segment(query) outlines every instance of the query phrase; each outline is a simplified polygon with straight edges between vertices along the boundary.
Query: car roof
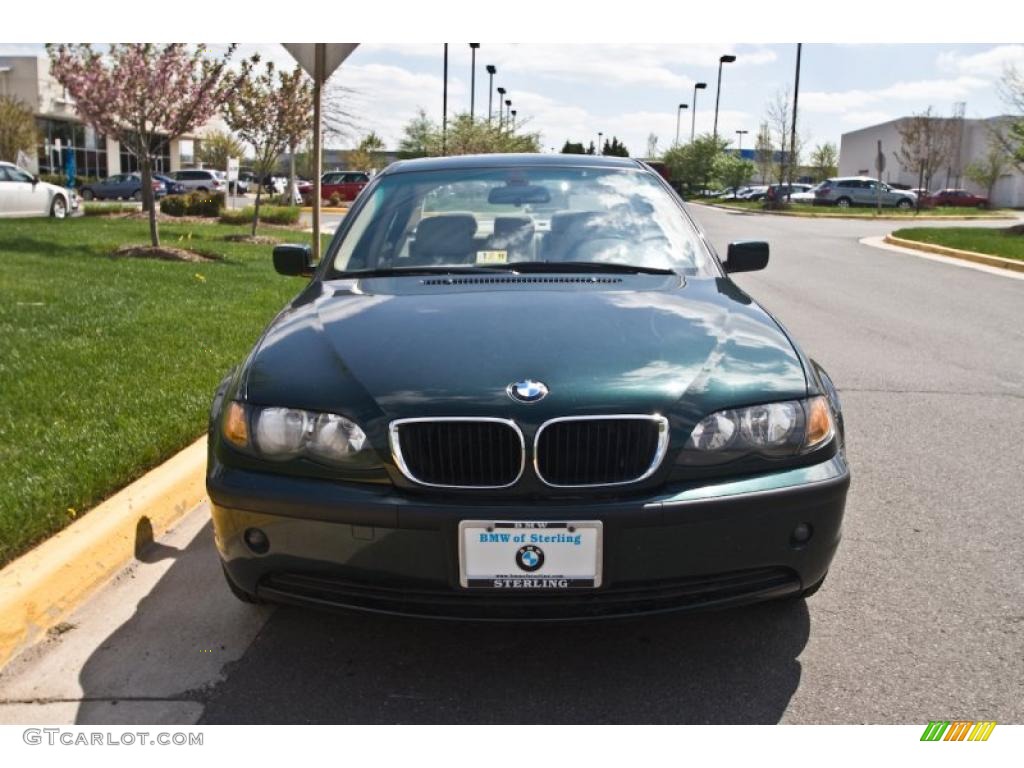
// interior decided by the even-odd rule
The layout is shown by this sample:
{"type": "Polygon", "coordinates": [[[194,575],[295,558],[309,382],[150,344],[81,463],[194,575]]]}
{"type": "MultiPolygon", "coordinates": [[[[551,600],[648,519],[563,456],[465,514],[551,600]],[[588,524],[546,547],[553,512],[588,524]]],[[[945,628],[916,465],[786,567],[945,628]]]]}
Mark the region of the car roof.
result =
{"type": "Polygon", "coordinates": [[[589,167],[631,169],[642,169],[651,173],[656,173],[647,166],[632,158],[605,156],[569,154],[512,153],[506,154],[462,155],[457,156],[422,158],[396,161],[381,173],[388,174],[421,171],[447,170],[477,168],[506,168],[535,166],[568,168],[589,167]]]}

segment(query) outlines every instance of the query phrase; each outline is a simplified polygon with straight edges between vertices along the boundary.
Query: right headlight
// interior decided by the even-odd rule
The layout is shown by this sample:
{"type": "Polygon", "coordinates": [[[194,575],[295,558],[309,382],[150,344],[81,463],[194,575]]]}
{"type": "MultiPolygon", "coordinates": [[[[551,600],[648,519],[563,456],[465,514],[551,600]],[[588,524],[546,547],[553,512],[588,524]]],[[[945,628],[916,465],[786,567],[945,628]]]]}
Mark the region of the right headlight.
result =
{"type": "Polygon", "coordinates": [[[779,458],[807,453],[827,443],[835,433],[835,426],[828,400],[822,395],[803,400],[793,400],[718,411],[703,418],[694,428],[678,459],[680,463],[698,465],[718,464],[751,455],[772,458],[779,458]]]}
{"type": "Polygon", "coordinates": [[[237,402],[232,402],[227,405],[222,428],[225,439],[238,449],[271,461],[285,461],[301,456],[325,464],[344,465],[366,459],[372,452],[362,429],[356,423],[337,414],[314,412],[291,408],[250,406],[237,402]]]}

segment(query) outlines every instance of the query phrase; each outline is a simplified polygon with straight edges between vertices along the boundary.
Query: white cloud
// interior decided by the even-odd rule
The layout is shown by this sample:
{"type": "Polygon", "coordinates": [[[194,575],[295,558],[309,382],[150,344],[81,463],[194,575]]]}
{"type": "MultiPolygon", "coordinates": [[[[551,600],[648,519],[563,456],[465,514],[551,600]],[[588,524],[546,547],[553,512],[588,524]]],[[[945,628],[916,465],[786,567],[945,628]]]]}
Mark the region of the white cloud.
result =
{"type": "Polygon", "coordinates": [[[987,86],[987,82],[976,77],[963,75],[957,78],[898,82],[886,87],[872,90],[856,89],[836,92],[814,91],[800,94],[800,108],[813,112],[840,114],[881,104],[898,103],[922,107],[934,102],[944,105],[951,101],[967,98],[974,91],[987,86]]]}
{"type": "Polygon", "coordinates": [[[997,45],[987,50],[974,54],[964,54],[956,52],[948,52],[940,54],[937,58],[936,62],[938,69],[949,72],[973,75],[995,79],[1001,76],[1006,68],[1010,66],[1024,67],[1024,45],[1017,44],[997,45]]]}

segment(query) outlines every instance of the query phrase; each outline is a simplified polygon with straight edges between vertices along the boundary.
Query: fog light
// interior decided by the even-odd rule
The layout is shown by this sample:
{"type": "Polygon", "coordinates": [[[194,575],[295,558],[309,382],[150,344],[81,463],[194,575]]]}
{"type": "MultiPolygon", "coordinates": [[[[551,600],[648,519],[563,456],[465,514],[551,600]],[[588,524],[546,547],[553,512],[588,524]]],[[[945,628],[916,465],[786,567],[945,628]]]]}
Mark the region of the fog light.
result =
{"type": "Polygon", "coordinates": [[[799,523],[793,530],[791,537],[792,544],[801,545],[806,543],[811,537],[813,533],[813,530],[809,523],[799,523]]]}
{"type": "Polygon", "coordinates": [[[246,544],[251,551],[257,554],[265,554],[269,549],[269,540],[265,533],[261,530],[256,528],[249,528],[244,533],[243,537],[246,544]]]}

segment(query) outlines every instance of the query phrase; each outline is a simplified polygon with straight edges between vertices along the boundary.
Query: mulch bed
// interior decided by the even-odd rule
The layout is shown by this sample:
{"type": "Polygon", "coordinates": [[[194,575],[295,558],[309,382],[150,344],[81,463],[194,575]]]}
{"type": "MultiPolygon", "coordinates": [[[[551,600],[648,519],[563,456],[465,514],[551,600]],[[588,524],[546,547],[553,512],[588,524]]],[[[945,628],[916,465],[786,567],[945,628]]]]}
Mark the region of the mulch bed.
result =
{"type": "Polygon", "coordinates": [[[221,260],[217,256],[184,249],[162,246],[158,247],[125,245],[118,248],[112,255],[116,257],[144,258],[173,261],[188,262],[211,262],[221,260]]]}

